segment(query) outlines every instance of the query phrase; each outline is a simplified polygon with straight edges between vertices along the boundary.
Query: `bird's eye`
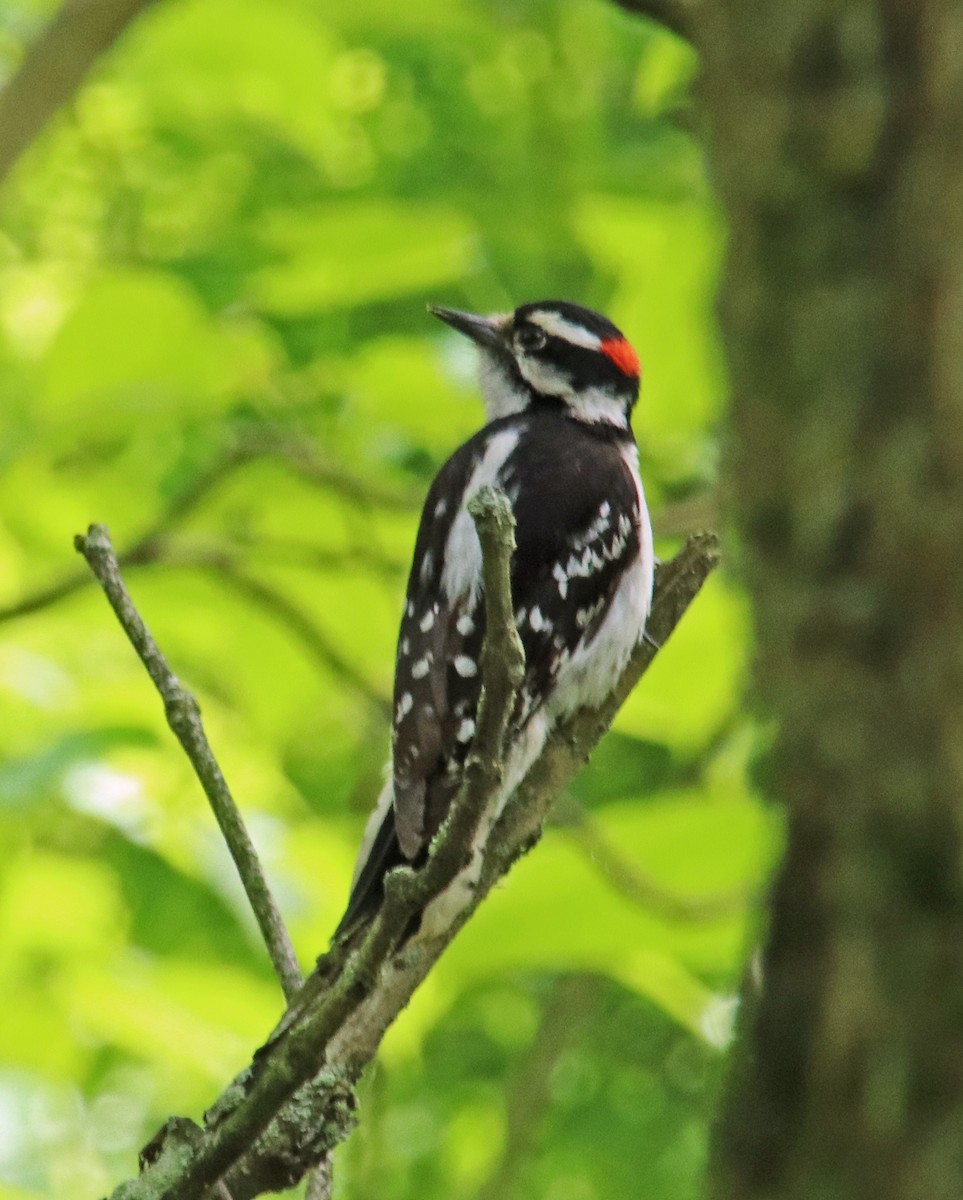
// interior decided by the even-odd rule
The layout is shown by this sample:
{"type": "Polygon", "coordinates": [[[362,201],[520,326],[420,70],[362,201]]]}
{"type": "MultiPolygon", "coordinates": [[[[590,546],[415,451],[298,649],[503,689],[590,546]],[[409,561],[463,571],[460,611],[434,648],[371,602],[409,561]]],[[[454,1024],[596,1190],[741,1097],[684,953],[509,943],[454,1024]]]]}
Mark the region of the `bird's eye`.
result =
{"type": "Polygon", "coordinates": [[[547,341],[547,335],[545,331],[536,325],[529,324],[520,327],[516,334],[516,340],[519,347],[526,351],[537,351],[544,347],[547,341]]]}

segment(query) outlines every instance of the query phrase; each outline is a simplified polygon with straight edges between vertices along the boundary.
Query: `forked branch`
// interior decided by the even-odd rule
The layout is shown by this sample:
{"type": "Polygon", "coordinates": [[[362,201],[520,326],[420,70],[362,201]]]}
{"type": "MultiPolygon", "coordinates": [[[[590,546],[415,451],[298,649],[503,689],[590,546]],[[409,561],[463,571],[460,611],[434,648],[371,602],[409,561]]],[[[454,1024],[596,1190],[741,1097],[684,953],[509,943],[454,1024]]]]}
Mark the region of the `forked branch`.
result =
{"type": "Polygon", "coordinates": [[[453,937],[494,884],[537,839],[550,805],[611,723],[620,706],[718,562],[718,544],[713,534],[691,537],[677,557],[659,568],[648,630],[651,641],[642,641],[606,702],[597,709],[580,711],[553,731],[536,763],[496,820],[492,806],[502,781],[504,733],[523,665],[513,621],[508,569],[514,544],[510,509],[503,495],[490,492],[477,498],[473,512],[483,549],[488,625],[482,659],[483,696],[475,745],[461,789],[422,869],[397,868],[387,876],[384,903],[359,941],[325,955],[271,1038],[208,1113],[203,1130],[191,1122],[172,1121],[152,1144],[143,1175],[118,1187],[111,1200],[200,1200],[221,1182],[234,1200],[243,1200],[295,1183],[349,1133],[354,1124],[353,1084],[375,1053],[384,1034],[453,937]],[[411,935],[411,920],[457,878],[469,881],[445,931],[411,935]],[[484,853],[475,875],[466,875],[467,849],[484,829],[484,853]]]}

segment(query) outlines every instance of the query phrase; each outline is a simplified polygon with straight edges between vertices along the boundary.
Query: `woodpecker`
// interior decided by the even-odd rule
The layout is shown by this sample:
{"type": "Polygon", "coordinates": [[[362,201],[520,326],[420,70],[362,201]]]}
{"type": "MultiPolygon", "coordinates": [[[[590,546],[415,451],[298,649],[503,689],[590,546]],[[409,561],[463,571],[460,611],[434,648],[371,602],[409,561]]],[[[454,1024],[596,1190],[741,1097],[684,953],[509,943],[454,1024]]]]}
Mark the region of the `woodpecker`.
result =
{"type": "Polygon", "coordinates": [[[538,755],[554,722],[580,707],[599,704],[610,691],[644,632],[655,574],[652,535],[629,418],[639,393],[640,365],[633,347],[608,319],[574,303],[552,300],[525,304],[506,314],[483,316],[431,305],[431,313],[474,342],[488,424],[455,451],[432,483],[421,515],[399,634],[394,685],[391,773],[363,842],[347,909],[334,938],[345,939],[380,905],[384,874],[398,863],[420,864],[457,791],[474,736],[485,620],[480,544],[466,505],[483,486],[494,485],[508,496],[516,522],[516,549],[511,568],[512,607],[527,663],[506,736],[506,768],[501,793],[476,834],[475,860],[450,889],[422,913],[420,929],[445,922],[461,888],[471,888],[483,840],[504,803],[538,755]]]}

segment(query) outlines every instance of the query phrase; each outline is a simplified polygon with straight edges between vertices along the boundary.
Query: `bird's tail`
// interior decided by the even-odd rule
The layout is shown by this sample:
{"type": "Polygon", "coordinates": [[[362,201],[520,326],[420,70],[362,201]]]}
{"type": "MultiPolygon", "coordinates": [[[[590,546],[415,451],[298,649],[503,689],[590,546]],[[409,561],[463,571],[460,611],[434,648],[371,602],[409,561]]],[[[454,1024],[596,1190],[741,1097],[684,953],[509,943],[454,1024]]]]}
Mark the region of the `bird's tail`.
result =
{"type": "Polygon", "coordinates": [[[332,943],[337,944],[347,940],[355,930],[377,911],[383,897],[383,882],[385,874],[394,867],[407,861],[402,853],[395,830],[393,807],[389,802],[368,846],[363,847],[346,910],[332,937],[332,943]]]}

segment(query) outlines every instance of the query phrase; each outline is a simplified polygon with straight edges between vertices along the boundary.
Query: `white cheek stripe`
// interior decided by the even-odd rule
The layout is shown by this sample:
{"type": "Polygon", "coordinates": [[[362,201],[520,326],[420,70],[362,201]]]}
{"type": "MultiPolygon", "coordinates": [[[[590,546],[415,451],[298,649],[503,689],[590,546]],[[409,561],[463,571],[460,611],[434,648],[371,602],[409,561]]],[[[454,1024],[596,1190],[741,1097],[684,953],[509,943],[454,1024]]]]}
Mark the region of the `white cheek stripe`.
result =
{"type": "Polygon", "coordinates": [[[551,311],[538,311],[527,316],[530,322],[537,325],[550,335],[558,337],[572,344],[590,349],[597,350],[601,344],[601,338],[583,327],[568,320],[559,314],[551,311]]]}
{"type": "Polygon", "coordinates": [[[482,458],[470,477],[460,508],[454,519],[446,544],[441,584],[449,606],[453,606],[463,595],[468,595],[470,609],[476,600],[481,580],[481,550],[474,523],[467,510],[467,504],[483,487],[494,485],[504,464],[518,443],[520,433],[514,429],[505,429],[494,435],[489,442],[482,458]]]}

